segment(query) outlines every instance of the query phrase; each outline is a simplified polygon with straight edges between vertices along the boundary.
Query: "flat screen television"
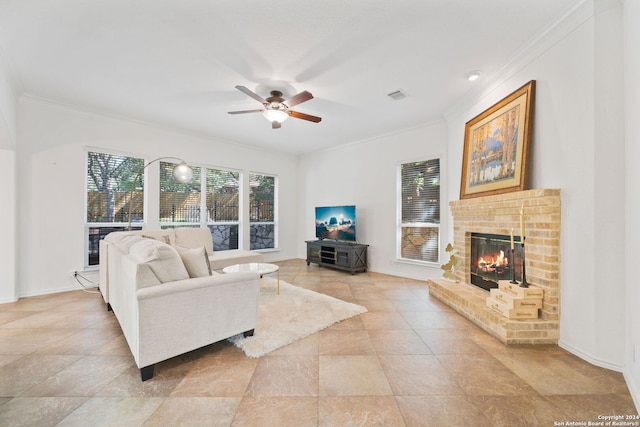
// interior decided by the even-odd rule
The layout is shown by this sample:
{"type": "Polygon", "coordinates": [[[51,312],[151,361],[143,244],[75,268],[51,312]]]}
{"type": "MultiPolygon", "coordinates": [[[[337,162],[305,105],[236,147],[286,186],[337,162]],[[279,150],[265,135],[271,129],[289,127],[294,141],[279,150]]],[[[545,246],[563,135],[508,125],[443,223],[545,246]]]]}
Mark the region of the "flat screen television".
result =
{"type": "Polygon", "coordinates": [[[356,241],[356,207],[353,205],[347,205],[343,206],[315,207],[315,218],[316,238],[321,240],[326,239],[330,239],[344,241],[356,241]]]}

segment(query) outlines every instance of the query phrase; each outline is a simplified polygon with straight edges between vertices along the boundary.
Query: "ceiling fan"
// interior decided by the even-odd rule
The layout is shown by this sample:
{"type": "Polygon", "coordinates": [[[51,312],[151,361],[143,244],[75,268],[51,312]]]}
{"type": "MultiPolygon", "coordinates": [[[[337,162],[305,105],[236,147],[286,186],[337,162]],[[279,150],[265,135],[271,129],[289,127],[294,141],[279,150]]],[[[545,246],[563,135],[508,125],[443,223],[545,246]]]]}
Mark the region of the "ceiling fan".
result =
{"type": "Polygon", "coordinates": [[[289,117],[292,117],[317,123],[321,121],[320,117],[315,116],[290,110],[291,107],[307,101],[313,99],[313,95],[307,91],[300,92],[288,100],[285,101],[282,97],[283,95],[281,91],[273,90],[269,93],[272,95],[264,99],[249,89],[240,85],[234,87],[264,105],[264,108],[260,109],[236,111],[227,112],[230,114],[238,114],[262,112],[265,118],[272,123],[272,129],[277,129],[281,127],[281,123],[289,117]]]}

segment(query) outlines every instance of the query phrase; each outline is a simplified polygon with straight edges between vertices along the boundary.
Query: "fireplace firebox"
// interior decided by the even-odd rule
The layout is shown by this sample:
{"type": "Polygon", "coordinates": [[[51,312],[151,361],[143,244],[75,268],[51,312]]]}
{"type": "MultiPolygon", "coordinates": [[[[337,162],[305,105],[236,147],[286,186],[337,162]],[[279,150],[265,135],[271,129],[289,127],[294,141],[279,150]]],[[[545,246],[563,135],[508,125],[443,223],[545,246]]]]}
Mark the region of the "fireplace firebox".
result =
{"type": "Polygon", "coordinates": [[[515,280],[520,282],[522,277],[522,249],[519,236],[514,236],[514,250],[512,255],[511,246],[511,237],[507,235],[471,233],[470,238],[470,253],[469,262],[470,280],[472,284],[488,291],[493,288],[498,288],[498,280],[515,280]]]}

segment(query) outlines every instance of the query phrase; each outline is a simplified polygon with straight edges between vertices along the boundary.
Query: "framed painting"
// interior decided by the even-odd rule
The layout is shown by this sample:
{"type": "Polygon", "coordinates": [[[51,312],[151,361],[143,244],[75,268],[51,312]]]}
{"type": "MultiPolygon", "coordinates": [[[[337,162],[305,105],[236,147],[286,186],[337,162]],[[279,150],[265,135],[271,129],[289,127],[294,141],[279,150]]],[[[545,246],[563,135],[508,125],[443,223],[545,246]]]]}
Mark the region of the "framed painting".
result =
{"type": "Polygon", "coordinates": [[[532,80],[491,107],[466,123],[465,130],[460,197],[462,199],[523,190],[527,189],[528,181],[528,155],[532,130],[535,93],[535,80],[532,80]]]}

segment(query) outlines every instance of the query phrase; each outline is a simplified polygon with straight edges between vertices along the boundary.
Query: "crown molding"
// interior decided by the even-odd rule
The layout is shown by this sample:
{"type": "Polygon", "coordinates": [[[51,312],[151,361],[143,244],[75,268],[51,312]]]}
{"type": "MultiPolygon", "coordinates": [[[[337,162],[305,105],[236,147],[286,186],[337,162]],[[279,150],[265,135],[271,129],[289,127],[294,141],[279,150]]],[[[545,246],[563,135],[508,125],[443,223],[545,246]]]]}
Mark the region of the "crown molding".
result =
{"type": "Polygon", "coordinates": [[[24,84],[19,75],[16,66],[6,53],[2,46],[0,42],[0,70],[2,74],[6,77],[7,82],[16,102],[20,95],[25,92],[24,84]]]}
{"type": "Polygon", "coordinates": [[[18,100],[18,103],[32,104],[53,110],[64,111],[102,121],[107,121],[132,124],[137,126],[180,136],[187,136],[191,138],[206,141],[213,141],[218,143],[241,147],[254,151],[260,149],[242,143],[222,138],[202,132],[195,131],[190,129],[165,124],[154,121],[147,120],[125,115],[102,109],[78,105],[27,93],[23,93],[18,100]]]}
{"type": "Polygon", "coordinates": [[[376,142],[398,135],[425,128],[428,128],[438,126],[446,126],[446,120],[441,118],[430,120],[413,125],[401,128],[385,133],[371,136],[330,147],[322,148],[301,154],[303,157],[319,153],[337,151],[343,150],[345,148],[376,142]]]}
{"type": "Polygon", "coordinates": [[[534,37],[517,51],[501,66],[493,72],[487,75],[482,85],[468,93],[444,112],[445,119],[461,114],[473,107],[476,103],[492,94],[499,86],[571,34],[584,24],[596,14],[596,10],[608,9],[616,3],[620,4],[620,0],[585,0],[570,8],[556,21],[546,29],[534,37]]]}

